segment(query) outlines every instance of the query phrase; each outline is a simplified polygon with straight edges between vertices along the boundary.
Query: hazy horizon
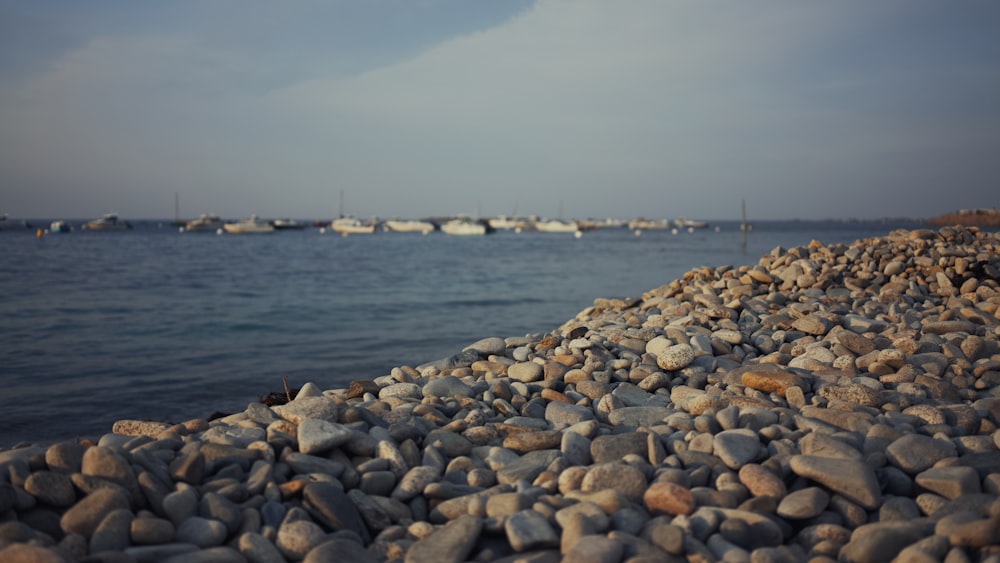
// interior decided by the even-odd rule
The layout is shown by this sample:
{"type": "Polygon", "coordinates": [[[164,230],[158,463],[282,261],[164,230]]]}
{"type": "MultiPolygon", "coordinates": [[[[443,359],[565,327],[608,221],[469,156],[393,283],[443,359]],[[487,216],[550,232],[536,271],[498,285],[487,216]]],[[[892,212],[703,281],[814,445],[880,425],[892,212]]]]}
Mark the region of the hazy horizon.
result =
{"type": "Polygon", "coordinates": [[[722,4],[674,0],[469,2],[464,0],[303,1],[291,4],[250,1],[135,3],[118,0],[26,2],[0,0],[0,212],[19,218],[93,218],[112,211],[133,220],[173,218],[175,193],[179,193],[181,218],[213,211],[225,217],[328,218],[340,214],[387,217],[538,215],[543,217],[739,219],[743,199],[751,220],[928,218],[957,209],[997,208],[1000,191],[1000,3],[978,0],[956,4],[925,0],[817,3],[776,0],[722,4]]]}

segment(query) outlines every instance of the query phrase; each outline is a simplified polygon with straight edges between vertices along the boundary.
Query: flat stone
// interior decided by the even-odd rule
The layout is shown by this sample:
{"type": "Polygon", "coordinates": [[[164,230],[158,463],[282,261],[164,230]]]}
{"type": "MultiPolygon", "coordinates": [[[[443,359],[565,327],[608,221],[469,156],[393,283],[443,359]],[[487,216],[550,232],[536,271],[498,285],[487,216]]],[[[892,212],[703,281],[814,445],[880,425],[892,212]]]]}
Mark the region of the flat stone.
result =
{"type": "Polygon", "coordinates": [[[327,533],[317,524],[308,520],[297,520],[284,523],[278,528],[275,545],[282,555],[293,560],[301,560],[313,549],[329,539],[327,533]]]}
{"type": "Polygon", "coordinates": [[[184,521],[177,527],[175,538],[177,542],[191,544],[204,548],[223,544],[229,532],[224,523],[214,519],[195,516],[184,521]]]}
{"type": "Polygon", "coordinates": [[[506,342],[503,338],[497,337],[488,337],[479,340],[465,347],[463,351],[473,350],[477,352],[483,357],[487,357],[491,355],[502,356],[506,350],[506,342]]]}
{"type": "Polygon", "coordinates": [[[925,321],[922,325],[921,330],[925,333],[943,335],[951,333],[957,333],[976,334],[976,324],[970,321],[961,320],[939,321],[925,321]]]}
{"type": "Polygon", "coordinates": [[[76,501],[76,494],[71,480],[68,474],[42,470],[33,472],[24,482],[24,490],[42,502],[54,507],[65,507],[72,506],[76,501]]]}
{"type": "Polygon", "coordinates": [[[328,483],[317,482],[307,485],[303,491],[303,506],[321,523],[334,530],[349,530],[355,533],[366,543],[370,541],[369,533],[363,521],[354,504],[340,488],[328,483]]]}
{"type": "Polygon", "coordinates": [[[380,389],[378,394],[379,398],[384,400],[393,398],[412,399],[420,399],[423,395],[421,387],[414,383],[405,382],[388,385],[380,389]]]}
{"type": "Polygon", "coordinates": [[[242,514],[240,506],[222,495],[215,492],[208,491],[204,493],[199,502],[199,516],[220,521],[225,525],[228,534],[235,534],[238,530],[242,520],[242,514]]]}
{"type": "Polygon", "coordinates": [[[176,529],[172,522],[165,519],[153,517],[143,517],[133,519],[130,524],[129,533],[132,543],[136,545],[152,545],[171,542],[175,536],[176,529]]]}
{"type": "Polygon", "coordinates": [[[478,540],[483,524],[481,518],[471,515],[463,515],[451,521],[432,533],[418,540],[407,550],[404,559],[404,563],[422,563],[426,562],[447,563],[461,563],[467,560],[469,554],[478,540]]]}
{"type": "Polygon", "coordinates": [[[196,485],[201,483],[204,477],[207,465],[206,457],[199,451],[195,451],[177,456],[170,464],[168,468],[170,475],[174,480],[196,485]]]}
{"type": "Polygon", "coordinates": [[[733,430],[725,430],[715,435],[713,439],[713,452],[728,468],[737,470],[744,465],[756,459],[760,452],[762,446],[756,433],[748,429],[735,429],[733,430]]]}
{"type": "Polygon", "coordinates": [[[518,552],[559,546],[559,538],[547,519],[535,510],[524,510],[514,514],[507,518],[504,527],[508,541],[513,549],[518,552]]]}
{"type": "Polygon", "coordinates": [[[976,549],[1000,543],[1000,519],[996,516],[988,518],[982,518],[971,512],[958,512],[944,517],[937,521],[934,530],[935,535],[946,537],[951,545],[972,549],[976,549]]]}
{"type": "Polygon", "coordinates": [[[570,431],[562,432],[562,437],[560,447],[560,451],[563,457],[569,465],[582,466],[590,465],[592,463],[591,450],[591,440],[584,436],[575,432],[570,431]]]}
{"type": "Polygon", "coordinates": [[[335,402],[325,397],[302,397],[282,405],[273,406],[272,410],[280,417],[293,423],[298,424],[307,419],[314,419],[336,421],[340,410],[335,402]]]}
{"type": "Polygon", "coordinates": [[[99,477],[120,485],[136,497],[139,493],[135,475],[130,464],[120,453],[108,447],[100,446],[94,446],[86,450],[82,460],[81,473],[86,476],[99,477]]]}
{"type": "Polygon", "coordinates": [[[441,473],[440,469],[435,467],[424,465],[411,468],[402,478],[391,494],[391,498],[402,502],[406,502],[423,492],[426,486],[440,479],[441,473]]]}
{"type": "Polygon", "coordinates": [[[634,467],[620,462],[611,462],[592,465],[584,476],[580,489],[584,493],[594,492],[609,489],[613,489],[620,492],[631,501],[638,502],[642,497],[647,485],[645,475],[634,467]]]}
{"type": "Polygon", "coordinates": [[[214,426],[201,433],[201,439],[207,443],[218,444],[224,446],[231,446],[235,448],[245,448],[255,442],[261,442],[267,439],[267,430],[254,426],[236,426],[221,425],[214,426]]]}
{"type": "Polygon", "coordinates": [[[873,469],[863,461],[803,455],[793,455],[789,461],[789,466],[796,475],[813,480],[827,488],[833,493],[837,493],[869,510],[876,510],[881,503],[882,498],[880,485],[873,469]]]}
{"type": "Polygon", "coordinates": [[[976,494],[982,492],[979,475],[977,471],[971,467],[963,466],[947,466],[943,467],[932,467],[916,475],[914,480],[920,486],[947,499],[954,499],[967,494],[976,494]]]}
{"type": "Polygon", "coordinates": [[[609,422],[615,426],[623,425],[632,427],[647,426],[654,426],[659,424],[675,411],[667,407],[657,406],[635,406],[633,407],[625,407],[613,410],[609,413],[608,418],[609,422]]]}
{"type": "Polygon", "coordinates": [[[90,540],[89,547],[90,551],[94,553],[105,551],[122,551],[130,545],[130,531],[131,523],[134,517],[131,511],[127,509],[116,509],[106,515],[96,529],[90,540]]]}
{"type": "Polygon", "coordinates": [[[352,432],[344,425],[321,419],[306,419],[298,424],[297,439],[300,453],[312,455],[330,451],[347,443],[352,438],[352,432]]]}
{"type": "Polygon", "coordinates": [[[843,546],[838,557],[840,561],[863,563],[875,563],[885,561],[888,554],[897,554],[906,547],[921,539],[933,535],[933,526],[925,518],[916,521],[904,522],[881,522],[861,525],[853,531],[849,543],[843,546]]]}
{"type": "Polygon", "coordinates": [[[870,339],[854,332],[847,330],[837,332],[836,337],[839,342],[850,351],[858,356],[862,356],[875,350],[875,343],[870,339]]]}
{"type": "Polygon", "coordinates": [[[688,344],[681,343],[669,347],[657,354],[656,359],[658,367],[667,371],[674,371],[682,369],[691,364],[695,358],[695,354],[693,348],[688,344]]]}
{"type": "Polygon", "coordinates": [[[795,320],[792,324],[792,328],[810,335],[819,336],[824,335],[830,330],[831,326],[830,321],[823,317],[811,314],[795,320]]]}
{"type": "Polygon", "coordinates": [[[753,463],[748,463],[739,469],[738,476],[740,481],[748,490],[753,496],[762,497],[766,497],[783,498],[787,491],[784,481],[780,477],[770,470],[761,465],[753,463]]]}
{"type": "Polygon", "coordinates": [[[830,499],[829,495],[819,487],[808,487],[790,493],[782,499],[778,505],[776,513],[781,517],[798,520],[805,520],[819,515],[826,509],[830,499]]]}
{"type": "Polygon", "coordinates": [[[649,485],[642,497],[643,504],[652,514],[668,514],[672,516],[691,514],[696,505],[695,498],[689,489],[681,485],[669,482],[656,482],[649,485]]]}
{"type": "Polygon", "coordinates": [[[109,487],[95,490],[80,500],[63,514],[60,520],[61,529],[68,533],[74,533],[89,538],[103,519],[105,515],[117,509],[130,509],[128,494],[123,489],[116,487],[109,487]]]}
{"type": "Polygon", "coordinates": [[[530,508],[533,501],[533,498],[523,493],[512,492],[508,493],[500,493],[489,496],[486,503],[486,514],[488,517],[509,516],[526,509],[530,508]]]}
{"type": "Polygon", "coordinates": [[[82,468],[82,458],[88,446],[77,442],[68,441],[53,444],[45,450],[45,459],[46,465],[50,471],[68,474],[80,472],[82,468]]]}
{"type": "Polygon", "coordinates": [[[346,466],[334,460],[318,456],[296,452],[291,452],[284,456],[283,460],[295,473],[299,474],[322,473],[331,475],[335,477],[340,477],[343,473],[346,466]]]}
{"type": "Polygon", "coordinates": [[[785,371],[771,370],[753,370],[744,372],[741,376],[741,383],[745,386],[767,393],[774,393],[784,397],[790,387],[798,387],[804,390],[807,389],[807,385],[802,377],[797,374],[785,371]]]}
{"type": "Polygon", "coordinates": [[[502,468],[497,470],[497,481],[501,484],[511,484],[523,479],[532,481],[556,459],[560,456],[559,450],[536,450],[527,453],[514,460],[504,464],[502,468]]]}
{"type": "Polygon", "coordinates": [[[619,460],[629,454],[634,454],[646,458],[648,450],[647,433],[643,432],[624,432],[626,433],[604,435],[595,437],[591,442],[590,453],[594,463],[601,463],[619,460]]]}
{"type": "Polygon", "coordinates": [[[191,488],[179,488],[179,489],[166,495],[163,501],[163,506],[165,514],[175,526],[180,524],[185,520],[197,514],[199,498],[196,491],[191,488]]]}
{"type": "Polygon", "coordinates": [[[949,441],[940,440],[920,434],[906,434],[891,443],[886,449],[886,456],[891,464],[911,475],[915,475],[928,469],[942,459],[957,456],[957,449],[953,443],[949,441]]]}
{"type": "Polygon", "coordinates": [[[448,375],[434,378],[422,387],[422,395],[425,397],[443,397],[447,398],[460,397],[471,397],[473,393],[472,388],[456,377],[448,375]]]}
{"type": "Polygon", "coordinates": [[[551,401],[546,406],[544,419],[555,424],[561,424],[572,425],[581,422],[595,419],[594,414],[592,410],[586,406],[578,405],[556,401],[551,401]]]}
{"type": "Polygon", "coordinates": [[[543,431],[520,432],[508,435],[503,441],[503,447],[507,448],[519,453],[525,453],[538,450],[548,450],[561,447],[562,437],[561,432],[554,430],[541,430],[543,431]]]}
{"type": "Polygon", "coordinates": [[[507,372],[509,378],[526,383],[535,382],[541,380],[544,374],[544,367],[538,363],[532,362],[518,362],[508,367],[507,372]]]}

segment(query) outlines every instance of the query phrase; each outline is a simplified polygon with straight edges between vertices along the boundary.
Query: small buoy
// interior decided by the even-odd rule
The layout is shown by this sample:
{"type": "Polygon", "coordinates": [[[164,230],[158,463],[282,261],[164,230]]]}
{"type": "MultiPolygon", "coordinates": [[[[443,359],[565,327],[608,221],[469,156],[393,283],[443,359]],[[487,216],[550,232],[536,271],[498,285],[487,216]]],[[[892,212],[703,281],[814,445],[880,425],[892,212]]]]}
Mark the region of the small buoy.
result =
{"type": "Polygon", "coordinates": [[[671,230],[671,234],[675,235],[679,232],[678,231],[676,228],[674,228],[672,229],[671,230]]]}
{"type": "Polygon", "coordinates": [[[36,233],[36,237],[38,238],[42,238],[44,234],[44,231],[41,229],[37,229],[36,233]]]}
{"type": "Polygon", "coordinates": [[[324,226],[323,228],[320,228],[319,231],[320,234],[325,234],[326,230],[324,226]]]}
{"type": "Polygon", "coordinates": [[[688,229],[687,229],[689,233],[693,233],[694,232],[694,228],[692,227],[688,227],[688,229]]]}
{"type": "Polygon", "coordinates": [[[217,236],[218,235],[222,235],[224,233],[224,229],[220,228],[216,231],[217,236]]]}
{"type": "Polygon", "coordinates": [[[642,232],[640,229],[636,229],[634,232],[634,236],[638,237],[641,236],[642,232]]]}
{"type": "Polygon", "coordinates": [[[522,228],[520,227],[516,227],[515,229],[515,233],[520,234],[522,232],[522,228]]]}
{"type": "Polygon", "coordinates": [[[580,238],[582,237],[582,232],[578,230],[574,232],[574,237],[579,239],[580,238]]]}
{"type": "Polygon", "coordinates": [[[178,230],[179,233],[181,233],[185,232],[185,228],[183,227],[179,227],[178,230]]]}

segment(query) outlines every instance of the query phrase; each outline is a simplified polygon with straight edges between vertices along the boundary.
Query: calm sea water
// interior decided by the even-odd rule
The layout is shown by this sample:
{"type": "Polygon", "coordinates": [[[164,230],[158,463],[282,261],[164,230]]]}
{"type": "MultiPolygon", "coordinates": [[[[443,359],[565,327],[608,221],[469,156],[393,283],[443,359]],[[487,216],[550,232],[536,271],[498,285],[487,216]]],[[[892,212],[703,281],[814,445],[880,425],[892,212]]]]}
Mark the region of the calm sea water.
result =
{"type": "Polygon", "coordinates": [[[148,221],[125,233],[75,231],[36,238],[34,231],[0,231],[4,267],[0,271],[0,448],[24,441],[43,443],[107,433],[115,420],[131,418],[177,422],[242,409],[262,395],[282,389],[282,375],[293,388],[311,380],[323,388],[343,387],[350,379],[378,377],[401,365],[414,366],[454,354],[470,343],[487,336],[520,336],[554,329],[600,297],[634,297],[679,277],[692,267],[751,264],[776,246],[845,242],[921,225],[914,223],[856,222],[756,222],[744,250],[738,224],[726,221],[695,232],[646,231],[639,238],[625,228],[587,232],[579,239],[559,234],[501,232],[483,237],[387,233],[345,237],[310,229],[254,237],[179,232],[164,222],[148,221]]]}

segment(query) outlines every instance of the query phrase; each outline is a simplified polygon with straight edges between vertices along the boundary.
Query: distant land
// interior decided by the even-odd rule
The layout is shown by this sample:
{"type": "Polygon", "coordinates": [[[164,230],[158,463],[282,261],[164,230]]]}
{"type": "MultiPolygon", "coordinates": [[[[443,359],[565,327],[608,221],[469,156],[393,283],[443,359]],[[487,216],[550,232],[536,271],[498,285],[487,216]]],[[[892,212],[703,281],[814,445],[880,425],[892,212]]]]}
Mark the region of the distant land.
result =
{"type": "Polygon", "coordinates": [[[990,209],[961,210],[951,213],[949,213],[934,217],[928,220],[929,225],[939,226],[954,225],[988,227],[1000,227],[1000,212],[996,208],[990,209]]]}

